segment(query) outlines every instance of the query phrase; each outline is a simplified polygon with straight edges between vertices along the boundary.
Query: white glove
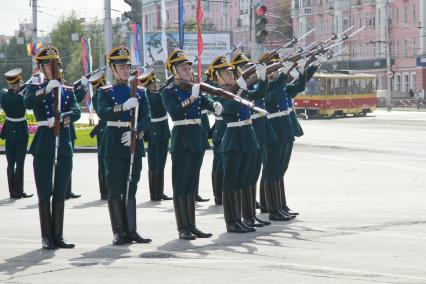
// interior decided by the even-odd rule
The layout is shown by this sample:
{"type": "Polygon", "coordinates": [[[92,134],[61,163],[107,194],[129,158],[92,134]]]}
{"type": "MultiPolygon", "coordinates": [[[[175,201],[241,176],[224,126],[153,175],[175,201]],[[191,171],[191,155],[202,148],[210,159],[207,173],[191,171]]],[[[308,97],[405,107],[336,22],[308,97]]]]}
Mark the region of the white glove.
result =
{"type": "Polygon", "coordinates": [[[57,80],[50,80],[45,88],[45,93],[47,94],[51,92],[54,88],[58,88],[62,86],[61,85],[59,81],[57,80]]]}
{"type": "Polygon", "coordinates": [[[262,63],[264,64],[257,64],[255,68],[256,68],[256,74],[258,78],[262,81],[265,81],[266,79],[266,74],[267,68],[266,64],[262,63]]]}
{"type": "Polygon", "coordinates": [[[136,97],[132,97],[130,98],[125,102],[123,104],[122,110],[125,111],[132,109],[137,107],[139,103],[137,98],[136,97]]]}
{"type": "Polygon", "coordinates": [[[318,67],[319,66],[322,64],[327,62],[328,60],[327,54],[319,54],[315,56],[315,58],[316,60],[311,64],[318,67]]]}
{"type": "Polygon", "coordinates": [[[55,117],[50,117],[50,119],[49,117],[47,121],[48,123],[48,127],[50,128],[54,127],[55,121],[55,117]]]}
{"type": "Polygon", "coordinates": [[[293,62],[285,61],[283,63],[282,61],[282,66],[284,66],[280,69],[280,73],[281,72],[285,74],[287,74],[289,71],[293,66],[294,65],[293,62]]]}
{"type": "Polygon", "coordinates": [[[300,59],[297,63],[298,65],[298,68],[299,72],[303,74],[303,72],[304,72],[307,61],[305,58],[300,59]]]}
{"type": "Polygon", "coordinates": [[[236,80],[237,84],[241,89],[246,90],[247,90],[248,86],[247,87],[247,82],[245,80],[241,75],[237,80],[237,82],[236,80]]]}
{"type": "Polygon", "coordinates": [[[199,97],[200,91],[200,84],[194,84],[192,87],[190,99],[191,102],[193,102],[199,97]]]}
{"type": "Polygon", "coordinates": [[[289,73],[290,76],[295,80],[299,79],[299,77],[300,73],[295,69],[292,69],[289,73]]]}
{"type": "Polygon", "coordinates": [[[81,84],[82,87],[85,88],[88,86],[88,82],[89,82],[87,78],[84,76],[82,76],[80,80],[81,84]]]}
{"type": "Polygon", "coordinates": [[[40,79],[39,76],[35,75],[31,77],[31,84],[38,84],[40,83],[40,79]]]}
{"type": "Polygon", "coordinates": [[[214,102],[213,105],[214,110],[215,114],[215,115],[219,116],[221,115],[223,111],[223,107],[222,107],[221,103],[217,102],[214,102]]]}
{"type": "Polygon", "coordinates": [[[123,133],[121,139],[121,143],[125,146],[130,146],[131,136],[131,132],[129,131],[127,131],[123,133]]]}

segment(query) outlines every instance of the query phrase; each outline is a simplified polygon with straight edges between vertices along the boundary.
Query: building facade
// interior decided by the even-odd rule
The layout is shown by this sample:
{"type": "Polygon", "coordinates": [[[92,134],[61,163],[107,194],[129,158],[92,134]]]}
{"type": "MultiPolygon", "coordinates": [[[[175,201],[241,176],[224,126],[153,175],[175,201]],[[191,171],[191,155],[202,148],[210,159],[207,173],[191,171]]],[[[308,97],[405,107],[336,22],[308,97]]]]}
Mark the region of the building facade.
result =
{"type": "Polygon", "coordinates": [[[326,40],[333,32],[338,34],[352,26],[354,31],[365,26],[363,31],[335,49],[339,55],[327,66],[329,70],[340,69],[356,70],[377,75],[377,89],[387,89],[387,55],[390,55],[393,77],[391,81],[391,88],[395,97],[407,96],[410,89],[415,92],[426,88],[426,49],[425,39],[426,1],[420,0],[292,0],[293,27],[297,35],[316,27],[314,33],[306,39],[306,43],[326,40]]]}

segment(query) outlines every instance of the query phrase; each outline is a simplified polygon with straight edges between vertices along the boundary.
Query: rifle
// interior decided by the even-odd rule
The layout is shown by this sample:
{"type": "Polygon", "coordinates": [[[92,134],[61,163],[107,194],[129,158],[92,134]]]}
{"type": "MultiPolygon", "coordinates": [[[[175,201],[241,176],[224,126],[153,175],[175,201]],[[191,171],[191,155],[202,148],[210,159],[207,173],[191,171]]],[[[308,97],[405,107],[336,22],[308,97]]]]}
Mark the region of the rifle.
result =
{"type": "MultiPolygon", "coordinates": [[[[131,122],[130,129],[131,133],[130,148],[130,162],[126,188],[126,203],[127,203],[129,196],[130,184],[132,180],[132,173],[135,155],[137,145],[136,142],[137,130],[138,118],[139,106],[135,106],[137,107],[131,110],[131,122]]],[[[136,97],[138,82],[137,75],[133,75],[128,79],[130,80],[130,84],[131,90],[130,97],[136,97]]],[[[138,70],[138,69],[132,72],[133,74],[137,74],[138,70]]]]}
{"type": "MultiPolygon", "coordinates": [[[[95,70],[84,75],[84,77],[86,77],[88,79],[92,76],[99,71],[101,71],[102,69],[102,71],[106,70],[107,66],[102,66],[104,67],[100,67],[95,70]]],[[[74,88],[80,87],[79,86],[81,83],[81,79],[78,80],[73,83],[74,88]]]]}
{"type": "MultiPolygon", "coordinates": [[[[206,93],[217,96],[222,97],[226,99],[232,100],[237,102],[248,107],[253,110],[264,115],[270,114],[265,110],[263,109],[258,107],[252,102],[234,94],[228,91],[213,86],[209,84],[203,82],[198,84],[200,84],[200,90],[206,93]]],[[[182,80],[180,80],[180,86],[183,88],[187,89],[191,89],[194,84],[190,82],[182,80]]]]}
{"type": "MultiPolygon", "coordinates": [[[[58,155],[60,143],[61,113],[61,88],[54,88],[53,91],[54,101],[53,105],[54,117],[54,128],[53,130],[55,138],[55,146],[53,166],[52,175],[52,190],[54,186],[55,176],[55,171],[58,164],[58,155]]],[[[59,80],[59,59],[50,59],[50,63],[52,75],[52,79],[59,80]]]]}
{"type": "MultiPolygon", "coordinates": [[[[290,70],[294,69],[297,65],[295,63],[304,57],[309,57],[306,64],[307,66],[315,60],[315,56],[319,54],[328,52],[334,47],[342,43],[346,40],[352,37],[356,34],[362,31],[366,27],[363,27],[349,35],[344,34],[340,39],[338,38],[332,39],[328,42],[323,42],[323,45],[318,45],[315,49],[311,49],[311,50],[298,53],[289,57],[285,58],[285,61],[289,61],[294,63],[290,70]]],[[[278,62],[267,66],[267,74],[278,70],[283,67],[282,62],[278,62]]],[[[247,82],[247,86],[250,87],[254,85],[258,80],[257,75],[252,75],[247,82]]]]}

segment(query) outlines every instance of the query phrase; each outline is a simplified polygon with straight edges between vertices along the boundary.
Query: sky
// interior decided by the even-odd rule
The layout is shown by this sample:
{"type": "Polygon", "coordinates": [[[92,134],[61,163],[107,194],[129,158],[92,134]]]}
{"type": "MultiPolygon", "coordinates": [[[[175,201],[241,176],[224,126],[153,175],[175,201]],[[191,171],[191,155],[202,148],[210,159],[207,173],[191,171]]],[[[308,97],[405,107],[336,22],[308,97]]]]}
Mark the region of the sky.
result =
{"type": "MultiPolygon", "coordinates": [[[[95,18],[102,19],[103,17],[103,12],[104,0],[38,0],[38,25],[39,35],[46,34],[51,31],[57,21],[63,16],[69,15],[72,10],[76,11],[78,18],[85,18],[87,20],[95,18]]],[[[21,22],[32,22],[32,9],[30,5],[30,0],[0,0],[0,35],[13,35],[14,31],[18,29],[21,22]]],[[[120,16],[122,12],[129,10],[131,8],[122,0],[111,0],[112,14],[112,18],[120,16]]]]}

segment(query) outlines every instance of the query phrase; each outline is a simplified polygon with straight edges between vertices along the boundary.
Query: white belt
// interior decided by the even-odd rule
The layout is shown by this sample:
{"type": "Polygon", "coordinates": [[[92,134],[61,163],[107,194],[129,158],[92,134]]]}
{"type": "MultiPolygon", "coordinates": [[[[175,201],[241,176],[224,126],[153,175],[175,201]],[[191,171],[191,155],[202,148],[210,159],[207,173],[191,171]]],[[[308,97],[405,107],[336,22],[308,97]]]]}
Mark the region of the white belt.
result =
{"type": "Polygon", "coordinates": [[[14,118],[6,117],[7,120],[12,122],[16,122],[25,121],[26,119],[25,115],[24,117],[16,118],[14,118]]]}
{"type": "Polygon", "coordinates": [[[251,121],[252,120],[262,117],[266,116],[262,113],[257,113],[250,116],[251,121]]]}
{"type": "Polygon", "coordinates": [[[285,110],[283,111],[274,113],[267,115],[268,120],[269,119],[277,117],[286,116],[290,114],[290,110],[285,110]]]}
{"type": "Polygon", "coordinates": [[[203,110],[202,109],[201,114],[208,114],[208,110],[203,110]]]}
{"type": "Polygon", "coordinates": [[[221,121],[224,119],[221,117],[216,116],[215,119],[217,121],[221,121]]]}
{"type": "Polygon", "coordinates": [[[130,122],[113,121],[107,121],[107,126],[116,127],[131,127],[130,122]]]}
{"type": "Polygon", "coordinates": [[[151,118],[151,122],[160,122],[168,119],[168,115],[165,115],[165,116],[158,118],[151,118]]]}
{"type": "Polygon", "coordinates": [[[251,125],[252,123],[251,119],[247,119],[247,120],[240,121],[227,123],[227,127],[239,127],[247,125],[251,125]]]}
{"type": "Polygon", "coordinates": [[[201,124],[201,119],[197,118],[198,119],[187,119],[183,120],[173,121],[174,126],[179,126],[190,125],[201,124]]]}
{"type": "Polygon", "coordinates": [[[37,126],[41,127],[42,126],[48,126],[48,121],[38,121],[37,124],[37,126]]]}

